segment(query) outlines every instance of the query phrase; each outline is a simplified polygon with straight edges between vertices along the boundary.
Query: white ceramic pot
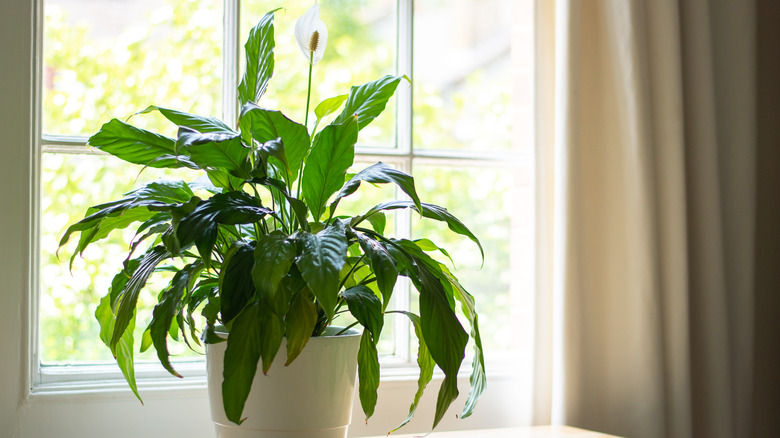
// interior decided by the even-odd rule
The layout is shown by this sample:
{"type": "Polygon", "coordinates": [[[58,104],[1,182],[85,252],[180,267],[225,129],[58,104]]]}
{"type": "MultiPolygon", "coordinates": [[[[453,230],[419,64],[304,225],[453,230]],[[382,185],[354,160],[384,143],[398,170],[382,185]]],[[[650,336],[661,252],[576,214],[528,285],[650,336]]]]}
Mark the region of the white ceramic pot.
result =
{"type": "Polygon", "coordinates": [[[333,336],[341,328],[329,327],[324,336],[311,338],[295,361],[285,368],[287,340],[283,340],[280,350],[267,375],[263,375],[260,363],[242,415],[246,420],[239,426],[229,421],[225,414],[222,399],[223,360],[227,342],[208,344],[206,348],[207,358],[208,387],[212,419],[215,424],[218,438],[345,438],[350,424],[356,376],[357,357],[360,341],[360,333],[352,330],[340,336],[333,336]]]}

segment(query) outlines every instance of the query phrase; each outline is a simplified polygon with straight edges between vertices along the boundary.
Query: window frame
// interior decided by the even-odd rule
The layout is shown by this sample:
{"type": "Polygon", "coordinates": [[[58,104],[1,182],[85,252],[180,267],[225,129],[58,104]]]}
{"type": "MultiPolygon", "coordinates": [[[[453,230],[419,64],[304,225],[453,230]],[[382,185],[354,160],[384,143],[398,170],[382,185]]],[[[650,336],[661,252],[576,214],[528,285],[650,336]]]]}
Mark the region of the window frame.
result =
{"type": "MultiPolygon", "coordinates": [[[[85,141],[77,137],[42,135],[41,108],[43,21],[43,0],[35,0],[8,7],[6,19],[9,31],[19,33],[21,45],[30,49],[17,54],[21,71],[29,67],[29,75],[17,74],[22,92],[29,97],[27,105],[23,105],[10,132],[21,139],[19,143],[4,147],[13,152],[13,146],[22,146],[13,156],[19,155],[23,165],[3,164],[9,170],[4,178],[21,184],[23,194],[9,208],[22,229],[0,231],[3,240],[16,242],[23,255],[17,263],[5,264],[0,272],[19,282],[11,281],[8,287],[17,292],[0,316],[10,311],[10,317],[2,320],[19,323],[8,331],[14,341],[0,341],[0,345],[19,352],[18,359],[0,379],[1,386],[8,389],[0,399],[0,407],[15,406],[11,411],[0,409],[0,420],[10,411],[12,420],[0,422],[9,425],[11,436],[62,436],[99,437],[109,430],[128,437],[146,433],[156,436],[163,430],[175,430],[195,436],[210,436],[211,425],[205,393],[205,376],[196,368],[193,375],[172,384],[172,379],[159,379],[153,371],[144,379],[144,370],[139,370],[139,387],[149,408],[145,412],[120,378],[96,384],[95,380],[72,379],[66,376],[107,375],[113,371],[96,366],[75,374],[67,370],[58,378],[45,382],[40,379],[38,353],[38,272],[40,216],[40,163],[43,152],[82,153],[85,141]],[[112,415],[97,421],[94,413],[122,411],[122,416],[112,415]],[[192,418],[184,423],[169,419],[184,415],[192,418]],[[149,418],[155,409],[161,409],[163,414],[149,418]]],[[[357,147],[357,157],[392,161],[400,164],[401,169],[410,172],[415,161],[441,160],[488,164],[507,164],[507,154],[477,154],[473,152],[416,151],[412,148],[411,87],[399,92],[397,109],[407,102],[408,111],[405,118],[398,115],[397,149],[357,147]]],[[[404,417],[410,399],[416,388],[417,369],[400,366],[384,372],[377,414],[366,428],[355,430],[362,421],[354,421],[350,436],[382,435],[404,417]]],[[[438,430],[509,426],[519,424],[512,408],[516,383],[509,368],[490,377],[499,390],[482,397],[481,407],[470,420],[457,422],[447,416],[438,430]]],[[[412,77],[412,57],[413,0],[398,0],[398,73],[412,77]]],[[[235,39],[225,39],[225,57],[235,61],[235,68],[225,67],[225,77],[238,76],[239,32],[234,32],[235,39]]],[[[433,409],[422,405],[415,419],[404,431],[428,430],[433,409]]],[[[225,22],[238,29],[239,0],[225,0],[225,22]]],[[[229,120],[235,88],[225,80],[225,117],[229,120]]],[[[436,377],[425,397],[435,400],[436,377]]],[[[13,83],[0,85],[0,90],[5,93],[15,88],[13,83]]],[[[399,365],[412,364],[411,356],[406,353],[399,365]]],[[[356,403],[354,415],[358,420],[363,415],[356,403]]],[[[3,109],[0,114],[12,116],[14,109],[3,109]]],[[[464,377],[461,388],[467,388],[468,382],[464,377]]]]}

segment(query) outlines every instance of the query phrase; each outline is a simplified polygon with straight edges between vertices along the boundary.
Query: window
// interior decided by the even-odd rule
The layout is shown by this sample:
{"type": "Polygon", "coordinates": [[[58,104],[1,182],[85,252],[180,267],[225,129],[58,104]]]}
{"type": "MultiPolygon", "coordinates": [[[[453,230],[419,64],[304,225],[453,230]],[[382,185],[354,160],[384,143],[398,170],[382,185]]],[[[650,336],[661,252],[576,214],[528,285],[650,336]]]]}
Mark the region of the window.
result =
{"type": "MultiPolygon", "coordinates": [[[[500,377],[504,367],[530,362],[533,224],[532,83],[532,0],[330,0],[322,2],[323,20],[328,24],[330,37],[325,59],[315,68],[312,102],[345,92],[349,84],[357,84],[394,72],[412,77],[413,86],[400,90],[383,116],[361,133],[357,163],[385,162],[414,174],[421,199],[446,206],[482,239],[487,255],[484,268],[470,241],[454,237],[432,224],[419,222],[407,215],[395,217],[396,232],[417,237],[423,234],[452,251],[454,259],[466,262],[455,272],[477,299],[489,365],[500,377]]],[[[130,234],[116,236],[73,261],[72,275],[67,266],[68,249],[55,253],[66,226],[82,217],[87,207],[129,191],[139,170],[87,149],[85,139],[110,117],[126,118],[150,103],[235,120],[234,96],[246,33],[262,14],[281,5],[287,9],[276,14],[276,71],[264,103],[299,119],[304,111],[305,65],[292,38],[293,21],[309,6],[309,2],[208,0],[39,0],[41,65],[36,159],[40,184],[37,266],[37,314],[32,361],[34,395],[55,398],[83,390],[82,402],[128,393],[108,352],[98,339],[93,305],[102,296],[123,257],[130,234]],[[105,390],[107,395],[96,395],[96,388],[105,390]]],[[[141,390],[153,405],[174,393],[202,397],[203,367],[197,356],[180,349],[187,380],[173,383],[149,353],[137,357],[139,373],[141,390]]],[[[403,366],[413,360],[407,323],[389,318],[391,336],[383,343],[387,371],[405,381],[403,366]]],[[[409,401],[403,396],[397,409],[382,406],[393,402],[380,394],[379,413],[359,435],[382,434],[403,418],[409,401]]],[[[133,122],[174,137],[171,125],[151,115],[136,115],[133,122]]],[[[422,410],[411,427],[427,428],[431,418],[422,410]]],[[[399,293],[398,307],[415,306],[408,294],[399,293]]],[[[128,396],[120,403],[136,412],[137,402],[128,396]]],[[[154,179],[159,174],[146,170],[138,179],[154,179]]],[[[354,203],[370,203],[370,194],[354,203]]],[[[53,409],[63,416],[68,407],[53,409]]]]}

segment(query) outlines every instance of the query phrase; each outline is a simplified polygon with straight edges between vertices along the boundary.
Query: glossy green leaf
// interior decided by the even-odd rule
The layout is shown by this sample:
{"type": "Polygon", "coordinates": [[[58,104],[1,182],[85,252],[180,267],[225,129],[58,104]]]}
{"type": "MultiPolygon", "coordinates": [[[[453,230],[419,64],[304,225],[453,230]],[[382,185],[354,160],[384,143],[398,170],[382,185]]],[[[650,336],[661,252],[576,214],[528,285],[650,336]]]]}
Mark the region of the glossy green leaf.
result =
{"type": "Polygon", "coordinates": [[[313,294],[328,317],[333,318],[338,297],[339,280],[339,274],[346,261],[347,240],[343,228],[336,226],[330,226],[316,234],[301,232],[298,239],[302,247],[300,255],[296,264],[303,278],[309,286],[313,294]]]}
{"type": "Polygon", "coordinates": [[[217,238],[218,224],[224,224],[229,225],[253,223],[274,212],[262,206],[260,199],[243,192],[228,192],[217,194],[206,200],[201,201],[194,209],[181,220],[177,228],[176,236],[183,247],[195,243],[201,256],[208,267],[211,259],[211,253],[217,238]]]}
{"type": "Polygon", "coordinates": [[[148,278],[154,271],[157,265],[163,260],[171,255],[163,246],[156,246],[150,250],[141,258],[137,267],[132,273],[117,298],[119,302],[116,312],[115,324],[110,343],[112,347],[117,345],[127,329],[131,319],[134,317],[139,294],[141,290],[145,285],[148,278]]]}
{"type": "Polygon", "coordinates": [[[463,287],[449,270],[443,265],[442,270],[449,280],[451,286],[455,297],[461,305],[461,308],[471,327],[471,337],[474,341],[474,357],[472,363],[472,372],[470,376],[470,383],[471,389],[463,409],[459,418],[465,418],[471,415],[479,398],[484,391],[487,385],[487,379],[485,369],[485,362],[476,309],[475,300],[463,287]]]}
{"type": "Polygon", "coordinates": [[[371,225],[374,231],[384,236],[387,222],[386,215],[382,212],[377,212],[366,218],[366,219],[371,225]]]}
{"type": "Polygon", "coordinates": [[[260,307],[258,303],[248,305],[235,319],[227,340],[227,345],[225,353],[222,388],[223,404],[227,418],[238,425],[243,422],[242,413],[257,370],[258,363],[261,357],[261,334],[260,307]]]}
{"type": "Polygon", "coordinates": [[[260,330],[261,340],[260,338],[261,348],[262,370],[266,375],[276,356],[281,344],[285,331],[283,320],[272,310],[268,306],[260,306],[260,318],[261,326],[260,330]]]}
{"type": "Polygon", "coordinates": [[[372,340],[368,330],[364,330],[361,340],[358,355],[359,396],[362,408],[366,416],[366,421],[373,415],[377,401],[377,391],[379,384],[379,367],[378,356],[376,346],[372,340]]]}
{"type": "MultiPolygon", "coordinates": [[[[483,261],[484,259],[484,250],[478,238],[458,219],[454,216],[445,208],[433,204],[425,203],[421,203],[423,217],[445,222],[450,230],[456,233],[467,237],[478,245],[483,261]]],[[[377,212],[405,208],[411,208],[419,212],[413,202],[404,200],[397,200],[379,204],[372,208],[362,216],[355,219],[352,224],[354,226],[377,212]]]]}
{"type": "Polygon", "coordinates": [[[419,211],[423,209],[418,195],[416,191],[413,177],[410,176],[381,162],[378,162],[359,172],[350,179],[341,189],[331,205],[331,209],[334,210],[342,198],[351,195],[359,188],[362,180],[373,184],[395,183],[405,193],[412,199],[417,210],[419,211]]]}
{"type": "Polygon", "coordinates": [[[255,288],[267,303],[273,303],[280,281],[288,272],[297,254],[296,242],[280,231],[275,231],[269,234],[261,236],[257,241],[257,245],[254,252],[254,264],[251,273],[255,288]]]}
{"type": "Polygon", "coordinates": [[[372,290],[365,286],[357,285],[341,292],[341,296],[346,302],[350,312],[361,325],[362,325],[371,333],[374,343],[378,343],[384,321],[383,307],[382,303],[372,290]]]}
{"type": "Polygon", "coordinates": [[[385,310],[389,303],[397,280],[398,274],[393,257],[381,243],[372,238],[360,233],[355,233],[361,248],[368,258],[368,261],[377,280],[377,285],[382,295],[382,309],[385,310]]]}
{"type": "Polygon", "coordinates": [[[356,119],[352,118],[339,125],[330,125],[325,128],[315,137],[314,142],[303,172],[302,191],[303,197],[309,207],[315,221],[319,221],[326,203],[331,196],[343,186],[347,169],[354,163],[354,148],[358,135],[356,119]]]}
{"type": "Polygon", "coordinates": [[[264,16],[251,30],[245,46],[246,64],[245,72],[238,88],[238,97],[242,105],[248,102],[257,102],[265,92],[274,70],[274,15],[275,9],[264,16]]]}
{"type": "Polygon", "coordinates": [[[254,263],[254,245],[238,241],[226,253],[222,268],[219,273],[219,286],[221,301],[221,321],[226,324],[235,318],[245,307],[255,294],[255,288],[252,278],[252,270],[254,263]]]}
{"type": "Polygon", "coordinates": [[[287,163],[289,167],[287,180],[291,182],[297,179],[299,169],[305,158],[309,153],[311,141],[308,131],[305,126],[291,120],[279,111],[267,110],[252,104],[248,104],[243,107],[239,121],[240,126],[242,131],[247,131],[257,141],[262,144],[275,139],[281,138],[284,147],[287,163]]]}
{"type": "Polygon", "coordinates": [[[421,323],[419,316],[410,312],[400,311],[395,311],[395,313],[400,313],[405,315],[409,318],[413,325],[415,335],[418,340],[418,346],[417,363],[420,370],[420,374],[418,378],[418,387],[409,409],[409,413],[405,420],[389,433],[397,431],[409,422],[413,417],[426,388],[428,384],[432,379],[435,363],[430,355],[430,353],[422,334],[421,323]]]}
{"type": "Polygon", "coordinates": [[[99,131],[88,140],[88,144],[130,163],[155,167],[180,167],[167,162],[153,162],[162,155],[175,155],[175,143],[173,139],[132,126],[117,119],[113,119],[103,125],[99,131]]]}
{"type": "Polygon", "coordinates": [[[215,132],[232,133],[234,131],[222,121],[214,117],[201,116],[152,105],[135,114],[144,114],[157,111],[170,121],[178,126],[192,129],[202,133],[215,132]]]}
{"type": "Polygon", "coordinates": [[[305,346],[312,335],[317,319],[317,315],[316,308],[313,302],[309,297],[309,292],[305,290],[293,295],[285,320],[286,326],[287,354],[286,366],[292,363],[297,357],[305,346]]]}
{"type": "Polygon", "coordinates": [[[433,428],[436,428],[439,423],[443,418],[450,405],[455,401],[459,394],[457,383],[457,376],[445,376],[445,377],[441,384],[437,398],[436,408],[434,416],[433,428]]]}
{"type": "Polygon", "coordinates": [[[388,75],[380,79],[358,86],[351,87],[344,109],[331,124],[341,124],[353,117],[357,117],[358,129],[362,129],[382,113],[385,108],[388,101],[393,95],[402,77],[388,75]]]}
{"type": "Polygon", "coordinates": [[[201,169],[221,169],[234,176],[245,179],[250,179],[250,164],[248,159],[251,149],[243,145],[239,133],[200,133],[191,131],[179,134],[179,143],[189,151],[191,160],[201,169]]]}
{"type": "Polygon", "coordinates": [[[135,312],[132,316],[127,325],[127,329],[116,344],[112,347],[111,337],[115,326],[115,321],[111,306],[110,296],[106,295],[100,301],[98,306],[95,311],[95,317],[99,323],[100,329],[100,338],[107,347],[111,348],[117,363],[127,382],[135,396],[143,403],[138,391],[137,385],[134,372],[134,341],[133,332],[135,329],[135,312]]]}
{"type": "Polygon", "coordinates": [[[159,302],[153,309],[152,320],[149,327],[151,338],[159,359],[165,369],[175,376],[182,377],[179,373],[175,371],[170,362],[167,344],[167,337],[174,321],[174,317],[181,311],[180,306],[184,295],[202,270],[204,266],[200,261],[187,265],[174,275],[168,288],[162,292],[159,302]]]}

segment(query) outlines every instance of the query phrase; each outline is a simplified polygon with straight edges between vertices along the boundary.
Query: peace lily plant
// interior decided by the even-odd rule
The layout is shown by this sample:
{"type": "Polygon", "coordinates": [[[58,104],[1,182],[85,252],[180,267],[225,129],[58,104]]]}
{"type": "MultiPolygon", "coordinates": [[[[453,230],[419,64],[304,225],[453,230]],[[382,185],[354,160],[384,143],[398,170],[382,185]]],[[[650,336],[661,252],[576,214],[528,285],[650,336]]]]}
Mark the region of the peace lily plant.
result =
{"type": "Polygon", "coordinates": [[[410,320],[419,343],[417,360],[420,370],[417,391],[402,426],[411,419],[437,364],[445,375],[438,394],[433,427],[437,425],[458,394],[457,378],[469,339],[473,339],[474,355],[470,394],[459,417],[469,417],[487,382],[474,300],[447,267],[428,253],[448,254],[426,239],[416,241],[386,235],[386,212],[409,208],[423,218],[446,223],[450,230],[474,241],[482,253],[480,242],[466,226],[444,208],[420,201],[412,177],[380,162],[351,175],[358,132],[378,117],[404,77],[388,76],[350,89],[348,94],[327,99],[316,106],[314,129],[307,129],[312,68],[323,57],[328,33],[316,4],[296,23],[295,36],[309,66],[306,120],[301,125],[278,111],[257,105],[271,80],[274,66],[274,11],[267,13],[251,31],[246,46],[246,70],[238,88],[240,115],[236,128],[212,117],[205,117],[152,105],[139,113],[157,112],[179,127],[177,138],[168,138],[113,118],[89,139],[89,145],[144,168],[187,168],[202,172],[202,177],[192,182],[159,180],[143,185],[119,199],[89,208],[84,219],[69,227],[60,242],[61,248],[75,232],[80,234],[71,262],[89,246],[115,230],[139,223],[126,260],[95,312],[103,342],[110,348],[132,391],[139,397],[134,372],[136,308],[140,293],[152,275],[169,275],[170,283],[157,293],[157,303],[141,340],[141,352],[153,346],[163,367],[179,377],[170,361],[167,343],[170,337],[191,344],[223,342],[216,330],[228,331],[224,363],[223,398],[227,418],[240,424],[247,395],[258,367],[266,374],[275,359],[291,364],[312,338],[319,336],[343,313],[349,312],[363,329],[357,359],[360,400],[367,419],[374,413],[380,376],[377,347],[386,315],[400,314],[410,320]],[[338,204],[365,184],[396,184],[410,199],[384,202],[356,216],[339,215],[338,204]],[[419,293],[419,314],[388,308],[399,275],[409,278],[419,293]],[[456,314],[456,308],[470,327],[467,333],[456,314]],[[342,111],[319,131],[327,116],[342,111]],[[278,358],[283,338],[288,348],[278,358]],[[205,323],[195,322],[199,313],[205,323]]]}

